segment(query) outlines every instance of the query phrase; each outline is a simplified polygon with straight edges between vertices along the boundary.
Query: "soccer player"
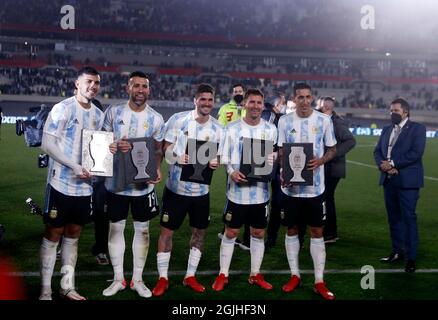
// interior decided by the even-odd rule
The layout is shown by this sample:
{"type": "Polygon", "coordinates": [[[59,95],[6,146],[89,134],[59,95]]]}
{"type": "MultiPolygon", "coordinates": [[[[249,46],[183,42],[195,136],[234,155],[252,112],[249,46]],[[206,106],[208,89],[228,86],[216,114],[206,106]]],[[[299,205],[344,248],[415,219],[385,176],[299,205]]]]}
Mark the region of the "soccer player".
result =
{"type": "Polygon", "coordinates": [[[118,152],[128,152],[132,147],[125,138],[153,137],[155,145],[155,158],[157,166],[157,179],[148,183],[132,183],[120,191],[118,185],[117,169],[114,177],[106,179],[105,186],[108,191],[107,198],[107,210],[110,221],[108,248],[110,258],[114,271],[114,279],[111,285],[103,291],[103,296],[113,296],[119,291],[125,289],[126,283],[123,272],[123,266],[125,247],[124,231],[129,208],[131,208],[135,233],[132,244],[133,260],[133,276],[129,286],[142,297],[147,298],[152,296],[151,291],[145,286],[142,277],[149,247],[149,220],[158,215],[159,210],[154,186],[161,180],[160,166],[162,159],[162,144],[164,128],[164,122],[162,116],[150,107],[147,102],[150,91],[149,80],[144,72],[136,71],[130,74],[127,86],[127,91],[129,95],[129,101],[109,108],[105,113],[103,129],[114,133],[118,152]]]}
{"type": "Polygon", "coordinates": [[[66,272],[61,282],[61,295],[70,300],[86,300],[74,288],[74,274],[77,258],[78,242],[82,226],[90,222],[90,217],[92,186],[89,172],[81,166],[81,149],[82,129],[100,130],[103,119],[103,113],[90,101],[97,96],[100,86],[100,76],[94,68],[84,67],[78,71],[77,78],[75,82],[76,92],[75,96],[65,99],[53,107],[45,123],[41,149],[50,156],[49,162],[44,220],[46,227],[40,251],[42,286],[40,300],[52,300],[51,280],[56,260],[56,250],[59,240],[63,236],[61,256],[62,271],[66,272]]]}
{"type": "MultiPolygon", "coordinates": [[[[222,239],[220,249],[220,272],[212,286],[215,291],[221,291],[228,282],[229,270],[233,254],[235,241],[243,224],[249,223],[251,236],[250,240],[251,272],[248,280],[250,284],[255,284],[266,290],[272,290],[272,285],[266,281],[260,271],[265,249],[264,237],[268,214],[269,192],[269,184],[265,182],[249,182],[240,170],[241,153],[243,148],[243,138],[250,138],[268,140],[275,142],[277,138],[277,131],[276,126],[260,118],[264,105],[264,95],[260,90],[250,89],[246,92],[244,100],[245,117],[230,124],[227,128],[222,154],[222,162],[227,164],[228,179],[227,190],[227,201],[223,216],[223,220],[226,225],[224,237],[222,239]]],[[[275,154],[271,152],[268,157],[268,162],[273,165],[275,154]]]]}
{"type": "MultiPolygon", "coordinates": [[[[207,84],[199,84],[194,98],[195,110],[181,112],[174,115],[167,121],[165,128],[165,136],[164,149],[166,153],[166,160],[168,154],[173,154],[180,159],[179,163],[169,163],[169,173],[163,196],[163,208],[160,223],[160,235],[158,243],[157,264],[159,279],[153,291],[153,296],[162,296],[168,288],[168,274],[169,264],[172,248],[172,239],[174,232],[180,228],[187,213],[190,219],[191,237],[189,244],[190,250],[187,269],[183,284],[200,293],[205,292],[205,287],[199,283],[194,276],[201,258],[204,239],[210,219],[209,186],[204,184],[181,181],[182,165],[192,162],[186,153],[186,147],[188,139],[193,139],[220,143],[223,136],[223,127],[210,114],[214,104],[214,88],[207,84]]],[[[209,160],[209,167],[214,170],[220,165],[217,159],[209,160]]]]}
{"type": "Polygon", "coordinates": [[[307,83],[298,83],[293,87],[294,101],[296,105],[296,112],[285,115],[280,118],[278,126],[278,144],[281,164],[282,166],[283,148],[283,143],[313,143],[313,150],[314,156],[306,165],[307,170],[313,170],[313,186],[292,186],[285,182],[281,173],[284,210],[285,214],[283,222],[287,227],[287,233],[285,237],[285,244],[287,256],[291,272],[291,278],[282,288],[284,292],[292,292],[301,283],[298,262],[300,246],[298,235],[298,224],[305,221],[310,227],[311,238],[310,245],[310,250],[314,265],[315,281],[314,291],[325,299],[332,300],[336,297],[328,290],[323,279],[326,257],[325,245],[323,235],[323,228],[325,217],[325,205],[323,201],[324,185],[324,164],[332,159],[336,153],[336,141],[332,122],[329,116],[313,110],[311,104],[313,100],[311,88],[307,83]]]}

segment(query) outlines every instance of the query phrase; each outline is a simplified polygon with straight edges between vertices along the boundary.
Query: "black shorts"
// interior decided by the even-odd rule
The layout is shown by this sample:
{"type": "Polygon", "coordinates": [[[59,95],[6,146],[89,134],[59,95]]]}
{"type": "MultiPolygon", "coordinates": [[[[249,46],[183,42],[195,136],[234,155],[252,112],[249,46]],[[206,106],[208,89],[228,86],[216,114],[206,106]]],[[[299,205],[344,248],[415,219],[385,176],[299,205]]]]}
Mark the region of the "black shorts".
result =
{"type": "Polygon", "coordinates": [[[289,228],[302,224],[306,224],[312,227],[323,227],[325,223],[326,217],[325,203],[322,195],[315,197],[309,198],[291,197],[283,194],[284,216],[281,223],[289,228]]]}
{"type": "Polygon", "coordinates": [[[268,207],[269,201],[261,204],[250,204],[246,205],[242,204],[237,204],[229,200],[227,200],[223,217],[223,221],[229,228],[236,229],[240,229],[243,224],[248,225],[254,228],[258,229],[262,229],[266,228],[267,224],[269,211],[268,207]]]}
{"type": "Polygon", "coordinates": [[[132,215],[134,221],[145,222],[150,220],[159,214],[159,210],[158,201],[155,190],[143,196],[134,196],[118,195],[109,191],[106,198],[107,204],[107,211],[109,220],[114,223],[123,220],[127,220],[129,209],[130,206],[132,215]]]}
{"type": "Polygon", "coordinates": [[[82,226],[91,222],[91,196],[68,196],[54,189],[52,186],[48,185],[46,191],[46,204],[43,216],[44,223],[56,228],[64,227],[68,224],[76,224],[82,226]]]}
{"type": "Polygon", "coordinates": [[[162,226],[171,230],[176,230],[180,228],[188,212],[189,218],[189,225],[194,228],[201,229],[205,229],[209,226],[210,220],[210,203],[209,194],[198,196],[183,196],[175,193],[165,187],[163,194],[163,208],[160,223],[162,226]]]}

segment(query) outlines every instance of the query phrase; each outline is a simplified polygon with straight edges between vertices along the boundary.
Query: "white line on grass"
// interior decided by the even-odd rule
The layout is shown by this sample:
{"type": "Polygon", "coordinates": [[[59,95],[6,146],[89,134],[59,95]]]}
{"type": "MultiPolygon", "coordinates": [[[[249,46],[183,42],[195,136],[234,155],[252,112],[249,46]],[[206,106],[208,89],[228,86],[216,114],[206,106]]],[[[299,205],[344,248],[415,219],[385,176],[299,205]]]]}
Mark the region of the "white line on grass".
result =
{"type": "MultiPolygon", "coordinates": [[[[353,164],[366,167],[373,168],[377,170],[376,166],[375,165],[371,165],[360,162],[349,160],[347,160],[347,162],[353,164]]],[[[428,180],[434,181],[438,181],[438,178],[426,176],[424,178],[428,180]]]]}
{"type": "MultiPolygon", "coordinates": [[[[113,271],[79,271],[74,274],[78,277],[89,276],[113,276],[113,271]]],[[[360,274],[360,269],[329,269],[324,271],[325,274],[360,274]]],[[[30,277],[40,277],[40,272],[12,272],[7,274],[11,276],[30,277]]],[[[374,269],[375,273],[387,274],[396,273],[405,273],[404,269],[374,269]]],[[[289,275],[291,270],[262,270],[261,274],[282,275],[284,274],[289,275]]],[[[196,274],[208,276],[218,274],[218,270],[208,270],[204,271],[198,271],[196,274]]],[[[438,273],[438,269],[432,269],[417,269],[415,273],[438,273]]],[[[250,272],[247,270],[233,270],[229,272],[232,275],[246,275],[250,272]]],[[[185,271],[169,271],[169,276],[184,276],[187,272],[185,271]]],[[[145,276],[159,276],[156,271],[143,272],[145,276]]],[[[313,274],[314,270],[300,270],[300,273],[307,274],[313,274]]],[[[61,272],[55,272],[53,276],[61,276],[61,272]]],[[[132,272],[126,272],[125,275],[132,275],[132,272]]]]}

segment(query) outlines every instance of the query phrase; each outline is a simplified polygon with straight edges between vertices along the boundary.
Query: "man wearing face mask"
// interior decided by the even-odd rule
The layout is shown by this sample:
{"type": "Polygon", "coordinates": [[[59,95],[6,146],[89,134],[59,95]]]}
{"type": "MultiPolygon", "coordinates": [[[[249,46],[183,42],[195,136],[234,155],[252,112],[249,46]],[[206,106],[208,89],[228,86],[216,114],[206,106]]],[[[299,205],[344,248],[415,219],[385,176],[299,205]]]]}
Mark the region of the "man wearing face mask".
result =
{"type": "Polygon", "coordinates": [[[243,97],[244,99],[245,89],[242,84],[235,84],[232,88],[232,99],[228,103],[223,105],[219,110],[218,115],[218,121],[225,127],[231,122],[241,118],[245,116],[245,110],[243,110],[242,105],[243,97]]]}
{"type": "Polygon", "coordinates": [[[409,120],[409,105],[406,100],[399,98],[392,102],[390,108],[392,125],[384,128],[374,152],[375,162],[381,172],[379,184],[383,185],[385,202],[388,218],[392,248],[390,255],[381,259],[382,263],[393,263],[404,260],[404,254],[406,258],[405,271],[410,273],[415,272],[418,241],[416,206],[419,195],[419,190],[424,184],[424,175],[422,161],[426,140],[426,130],[424,126],[409,120]]]}

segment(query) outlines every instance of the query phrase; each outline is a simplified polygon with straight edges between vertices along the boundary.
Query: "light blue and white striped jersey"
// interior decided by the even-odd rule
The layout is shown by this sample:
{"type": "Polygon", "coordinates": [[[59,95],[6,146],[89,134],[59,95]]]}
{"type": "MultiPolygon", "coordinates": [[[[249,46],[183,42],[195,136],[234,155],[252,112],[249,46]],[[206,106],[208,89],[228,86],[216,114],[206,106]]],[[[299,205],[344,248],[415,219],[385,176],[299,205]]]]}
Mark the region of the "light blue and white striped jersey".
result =
{"type": "MultiPolygon", "coordinates": [[[[278,147],[282,147],[284,143],[313,143],[313,153],[316,158],[321,158],[324,154],[324,146],[330,147],[335,146],[337,142],[335,136],[332,121],[330,117],[320,112],[314,111],[309,117],[305,118],[299,117],[296,112],[287,114],[281,117],[278,124],[278,147]]],[[[301,197],[306,198],[315,197],[320,195],[325,191],[324,174],[324,164],[313,171],[313,186],[295,186],[286,188],[282,186],[282,191],[287,195],[294,197],[301,197]]]]}
{"type": "MultiPolygon", "coordinates": [[[[229,124],[226,129],[226,133],[223,145],[222,156],[222,162],[232,167],[233,171],[240,169],[240,165],[243,146],[243,138],[251,138],[271,141],[275,144],[277,137],[277,131],[276,126],[262,119],[257,126],[252,126],[246,123],[242,118],[229,124]]],[[[269,184],[266,182],[254,182],[242,184],[236,184],[228,175],[227,190],[227,198],[231,201],[238,204],[260,204],[269,201],[269,184]]]]}
{"type": "MultiPolygon", "coordinates": [[[[152,137],[157,141],[162,141],[164,132],[164,121],[162,115],[155,111],[148,105],[140,112],[135,112],[129,107],[128,103],[123,103],[118,105],[112,106],[106,110],[103,126],[104,131],[113,132],[115,136],[115,140],[119,140],[123,137],[129,138],[152,137]]],[[[105,185],[106,189],[119,195],[136,196],[142,196],[151,192],[154,188],[154,184],[131,184],[124,190],[120,192],[116,192],[116,182],[118,177],[115,176],[106,178],[105,185]]],[[[115,168],[114,173],[118,172],[117,168],[115,168]]]]}
{"type": "MultiPolygon", "coordinates": [[[[81,164],[82,148],[82,129],[96,130],[100,130],[103,122],[103,112],[92,104],[90,109],[83,108],[77,101],[75,97],[71,97],[54,105],[48,116],[43,130],[44,134],[49,134],[57,138],[57,144],[62,153],[69,158],[74,160],[76,164],[81,164]]],[[[50,156],[48,171],[48,177],[47,181],[53,188],[62,193],[69,196],[88,196],[92,194],[92,189],[91,180],[85,180],[77,178],[72,169],[54,160],[50,156]]]]}
{"type": "MultiPolygon", "coordinates": [[[[174,144],[173,152],[179,157],[186,153],[187,139],[194,139],[204,141],[216,142],[220,144],[224,136],[224,130],[222,125],[214,117],[210,116],[208,121],[202,125],[195,120],[196,114],[196,110],[175,113],[166,123],[165,128],[165,140],[170,143],[174,144]]],[[[168,178],[166,182],[166,187],[173,192],[185,196],[201,196],[209,193],[209,185],[190,182],[180,181],[182,167],[177,164],[169,164],[169,171],[168,178]]]]}

